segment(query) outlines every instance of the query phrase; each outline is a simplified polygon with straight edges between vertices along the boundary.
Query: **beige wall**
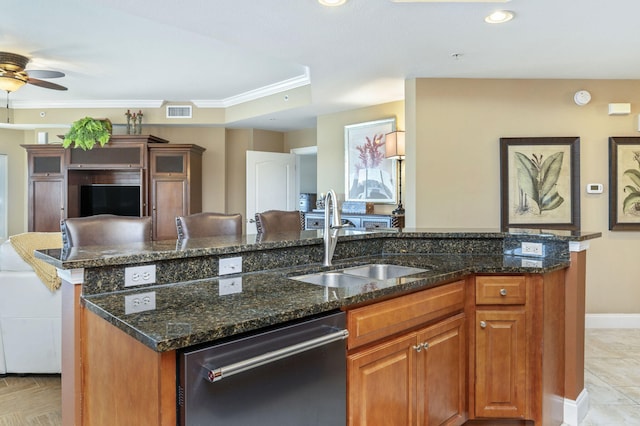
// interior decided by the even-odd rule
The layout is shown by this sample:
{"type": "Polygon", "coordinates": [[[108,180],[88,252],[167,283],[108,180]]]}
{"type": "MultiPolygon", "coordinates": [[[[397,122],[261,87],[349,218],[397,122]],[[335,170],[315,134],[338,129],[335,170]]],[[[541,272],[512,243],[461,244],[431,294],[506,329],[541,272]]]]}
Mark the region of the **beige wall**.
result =
{"type": "MultiPolygon", "coordinates": [[[[13,235],[27,231],[26,201],[27,191],[27,160],[26,151],[19,145],[25,143],[25,131],[17,130],[0,129],[0,154],[6,154],[8,162],[8,235],[13,235]]],[[[27,143],[33,143],[30,139],[27,143]]]]}
{"type": "Polygon", "coordinates": [[[290,152],[291,149],[301,148],[315,146],[317,145],[317,131],[316,127],[311,129],[305,129],[292,131],[284,133],[284,152],[290,152]]]}
{"type": "MultiPolygon", "coordinates": [[[[318,177],[317,190],[318,194],[325,193],[330,189],[334,189],[339,198],[343,201],[345,193],[345,149],[344,126],[388,118],[396,118],[396,126],[398,130],[404,130],[405,118],[404,101],[398,101],[369,107],[318,117],[317,139],[318,153],[317,157],[318,177]]],[[[377,213],[388,213],[395,208],[395,205],[377,204],[373,210],[377,213]]]]}
{"type": "Polygon", "coordinates": [[[587,272],[587,312],[592,313],[640,313],[640,288],[636,274],[640,233],[608,231],[609,192],[608,183],[608,136],[637,136],[640,81],[600,80],[522,80],[419,79],[408,82],[407,100],[415,103],[415,116],[409,120],[414,139],[412,147],[408,148],[407,175],[416,193],[412,202],[407,202],[409,220],[419,227],[498,228],[500,223],[499,137],[536,136],[580,136],[580,167],[581,221],[583,230],[603,232],[603,237],[590,242],[587,272]],[[608,102],[630,102],[634,113],[626,116],[608,116],[608,102]],[[579,107],[573,101],[573,94],[580,89],[590,90],[593,100],[587,106],[579,107]],[[585,194],[586,183],[604,183],[604,194],[585,194]]]}

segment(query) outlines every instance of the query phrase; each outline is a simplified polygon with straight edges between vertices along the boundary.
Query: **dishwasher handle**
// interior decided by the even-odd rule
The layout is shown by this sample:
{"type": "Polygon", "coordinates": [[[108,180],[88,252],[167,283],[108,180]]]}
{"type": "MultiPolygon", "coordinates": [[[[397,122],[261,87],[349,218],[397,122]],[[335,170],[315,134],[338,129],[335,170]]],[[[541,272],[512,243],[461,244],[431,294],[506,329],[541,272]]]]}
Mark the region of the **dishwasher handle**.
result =
{"type": "Polygon", "coordinates": [[[347,329],[343,330],[312,339],[253,357],[218,368],[210,369],[203,366],[205,379],[212,383],[217,382],[223,379],[242,372],[285,358],[313,349],[341,340],[345,339],[350,335],[347,329]]]}

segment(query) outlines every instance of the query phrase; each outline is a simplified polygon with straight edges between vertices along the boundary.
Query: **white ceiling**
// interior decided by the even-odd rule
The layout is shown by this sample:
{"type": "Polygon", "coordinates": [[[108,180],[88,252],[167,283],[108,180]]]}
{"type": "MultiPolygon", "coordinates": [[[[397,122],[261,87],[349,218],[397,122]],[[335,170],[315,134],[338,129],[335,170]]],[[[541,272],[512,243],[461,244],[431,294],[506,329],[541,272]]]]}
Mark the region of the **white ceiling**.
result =
{"type": "Polygon", "coordinates": [[[404,99],[404,79],[416,77],[505,78],[634,79],[640,78],[640,0],[512,0],[506,3],[474,2],[396,3],[389,0],[349,0],[343,7],[329,8],[319,5],[317,0],[28,0],[1,0],[0,50],[23,54],[33,58],[27,69],[50,69],[65,72],[66,77],[49,80],[69,88],[64,92],[27,85],[9,96],[13,108],[99,105],[134,108],[155,103],[198,101],[199,105],[224,106],[309,83],[313,102],[305,107],[253,118],[229,126],[287,130],[315,127],[316,116],[391,101],[404,99]],[[484,16],[499,8],[515,11],[515,19],[503,25],[486,25],[484,16]]]}

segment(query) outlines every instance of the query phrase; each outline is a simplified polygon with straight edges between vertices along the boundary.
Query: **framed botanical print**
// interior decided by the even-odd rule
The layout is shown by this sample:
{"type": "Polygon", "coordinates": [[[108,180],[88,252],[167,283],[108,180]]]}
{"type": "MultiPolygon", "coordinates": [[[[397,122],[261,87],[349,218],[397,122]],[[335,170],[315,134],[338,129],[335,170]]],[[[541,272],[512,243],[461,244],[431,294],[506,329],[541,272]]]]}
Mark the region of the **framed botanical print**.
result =
{"type": "Polygon", "coordinates": [[[395,130],[395,118],[380,120],[345,126],[345,161],[346,165],[345,176],[345,192],[347,201],[356,201],[382,203],[396,203],[396,160],[385,158],[385,135],[395,130]]]}
{"type": "Polygon", "coordinates": [[[615,231],[640,231],[640,137],[609,137],[609,202],[610,206],[609,213],[609,229],[615,231]]]}
{"type": "Polygon", "coordinates": [[[579,159],[579,137],[528,137],[524,138],[500,138],[501,194],[501,226],[503,230],[510,228],[534,228],[580,230],[579,159]]]}

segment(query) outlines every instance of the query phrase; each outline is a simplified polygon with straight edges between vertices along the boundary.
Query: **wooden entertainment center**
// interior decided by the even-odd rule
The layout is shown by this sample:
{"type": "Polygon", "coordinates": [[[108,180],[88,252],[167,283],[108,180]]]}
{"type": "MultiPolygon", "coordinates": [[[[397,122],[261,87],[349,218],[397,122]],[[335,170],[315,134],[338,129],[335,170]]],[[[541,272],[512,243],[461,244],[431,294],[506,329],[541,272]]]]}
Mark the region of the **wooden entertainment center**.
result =
{"type": "Polygon", "coordinates": [[[202,155],[205,149],[195,144],[171,144],[166,140],[150,135],[123,135],[113,137],[105,146],[86,151],[78,148],[66,149],[57,144],[20,145],[27,150],[28,164],[28,231],[51,232],[59,231],[61,219],[101,213],[106,208],[127,210],[131,215],[131,208],[141,216],[153,216],[153,240],[173,239],[177,237],[174,217],[202,212],[202,155]],[[90,206],[85,198],[83,205],[82,194],[88,199],[92,187],[108,187],[112,191],[123,190],[118,198],[125,206],[110,205],[90,206]],[[131,190],[135,193],[135,199],[131,201],[131,190]]]}

